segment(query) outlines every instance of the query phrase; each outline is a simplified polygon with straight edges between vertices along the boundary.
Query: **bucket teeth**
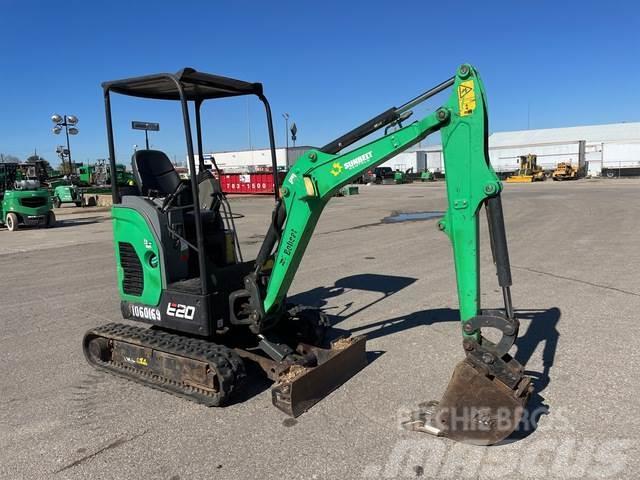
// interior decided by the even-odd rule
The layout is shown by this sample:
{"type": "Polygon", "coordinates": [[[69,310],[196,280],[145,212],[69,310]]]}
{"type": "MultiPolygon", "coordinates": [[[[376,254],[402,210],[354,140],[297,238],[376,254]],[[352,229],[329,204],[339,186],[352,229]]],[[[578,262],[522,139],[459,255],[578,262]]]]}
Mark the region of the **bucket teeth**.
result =
{"type": "Polygon", "coordinates": [[[510,388],[500,381],[473,365],[470,361],[465,359],[457,365],[441,401],[420,404],[418,410],[412,412],[410,419],[402,423],[403,427],[410,430],[419,431],[449,438],[453,440],[476,445],[492,445],[505,439],[517,428],[522,418],[527,400],[533,391],[529,377],[523,376],[515,388],[510,388]]]}

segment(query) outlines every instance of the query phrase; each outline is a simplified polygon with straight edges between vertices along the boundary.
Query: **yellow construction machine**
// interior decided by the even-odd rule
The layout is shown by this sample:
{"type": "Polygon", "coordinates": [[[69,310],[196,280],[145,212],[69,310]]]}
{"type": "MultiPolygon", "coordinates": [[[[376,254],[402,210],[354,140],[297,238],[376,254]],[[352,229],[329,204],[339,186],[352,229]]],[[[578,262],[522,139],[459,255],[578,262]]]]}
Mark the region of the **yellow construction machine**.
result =
{"type": "Polygon", "coordinates": [[[530,154],[519,157],[520,167],[514,174],[506,179],[506,183],[528,183],[545,180],[545,177],[543,169],[537,165],[537,156],[533,154],[530,154]]]}
{"type": "Polygon", "coordinates": [[[579,170],[571,165],[571,163],[562,162],[557,164],[557,165],[551,176],[554,181],[571,180],[575,180],[578,178],[579,170]]]}

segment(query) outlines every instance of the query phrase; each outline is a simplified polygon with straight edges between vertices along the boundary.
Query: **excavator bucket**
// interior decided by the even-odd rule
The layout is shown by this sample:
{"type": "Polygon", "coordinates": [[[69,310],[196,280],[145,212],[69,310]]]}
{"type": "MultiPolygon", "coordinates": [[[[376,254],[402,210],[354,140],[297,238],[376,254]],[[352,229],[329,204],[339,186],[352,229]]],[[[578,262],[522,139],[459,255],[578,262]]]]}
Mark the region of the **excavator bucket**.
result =
{"type": "Polygon", "coordinates": [[[342,338],[332,343],[331,348],[325,349],[308,345],[303,346],[305,356],[312,357],[314,366],[307,367],[295,364],[288,367],[278,375],[278,379],[272,389],[272,401],[275,406],[292,417],[297,417],[306,411],[333,391],[366,366],[367,362],[365,349],[366,341],[365,335],[348,338],[342,338]]]}
{"type": "Polygon", "coordinates": [[[446,390],[440,402],[431,402],[420,404],[417,411],[412,412],[411,418],[403,423],[403,427],[410,430],[419,431],[449,438],[456,441],[483,446],[495,444],[507,438],[518,426],[522,418],[527,401],[532,391],[529,377],[522,376],[515,387],[510,387],[474,364],[468,358],[457,364],[446,390]]]}

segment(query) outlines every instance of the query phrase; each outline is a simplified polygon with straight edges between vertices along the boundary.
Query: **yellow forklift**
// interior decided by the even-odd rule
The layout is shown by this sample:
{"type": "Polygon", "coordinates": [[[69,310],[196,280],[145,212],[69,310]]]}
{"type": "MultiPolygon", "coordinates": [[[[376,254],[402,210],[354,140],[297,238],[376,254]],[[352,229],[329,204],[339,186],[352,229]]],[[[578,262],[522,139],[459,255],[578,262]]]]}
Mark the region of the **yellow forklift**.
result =
{"type": "Polygon", "coordinates": [[[545,180],[544,170],[537,165],[537,156],[533,154],[529,154],[519,157],[520,167],[514,174],[506,179],[506,183],[528,183],[545,180]]]}

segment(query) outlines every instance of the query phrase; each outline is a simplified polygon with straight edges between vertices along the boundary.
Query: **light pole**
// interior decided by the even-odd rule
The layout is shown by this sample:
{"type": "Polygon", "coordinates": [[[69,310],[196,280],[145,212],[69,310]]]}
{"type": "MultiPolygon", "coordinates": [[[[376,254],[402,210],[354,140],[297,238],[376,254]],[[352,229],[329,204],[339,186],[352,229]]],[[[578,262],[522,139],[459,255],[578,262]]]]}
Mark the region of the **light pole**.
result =
{"type": "Polygon", "coordinates": [[[66,140],[67,145],[66,154],[69,165],[69,171],[65,172],[64,159],[64,154],[61,156],[63,165],[62,166],[63,173],[68,173],[70,175],[74,173],[69,140],[69,135],[76,135],[80,132],[76,126],[79,119],[73,115],[66,115],[62,116],[55,114],[50,118],[55,125],[52,129],[53,133],[57,135],[61,133],[63,127],[65,128],[66,140]]]}
{"type": "Polygon", "coordinates": [[[282,115],[285,120],[285,138],[286,142],[285,151],[285,163],[287,168],[289,167],[288,150],[289,147],[288,142],[288,133],[289,127],[288,129],[289,114],[287,113],[283,113],[282,115]]]}

